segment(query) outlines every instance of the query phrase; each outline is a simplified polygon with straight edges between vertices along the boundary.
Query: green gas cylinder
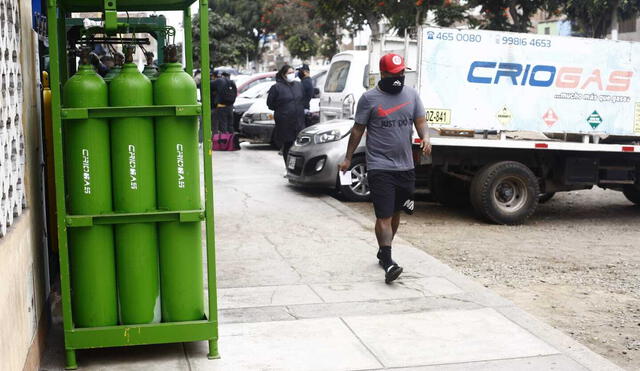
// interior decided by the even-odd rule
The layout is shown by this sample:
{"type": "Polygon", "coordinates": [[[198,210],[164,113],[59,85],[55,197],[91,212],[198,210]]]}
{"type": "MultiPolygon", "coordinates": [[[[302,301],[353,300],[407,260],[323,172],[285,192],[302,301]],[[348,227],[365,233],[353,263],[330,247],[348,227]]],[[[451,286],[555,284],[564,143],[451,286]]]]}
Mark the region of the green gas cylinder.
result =
{"type": "MultiPolygon", "coordinates": [[[[120,322],[124,324],[139,324],[157,322],[161,319],[156,223],[116,224],[115,230],[116,261],[120,322]]],[[[129,117],[111,119],[111,142],[113,189],[113,204],[116,212],[131,213],[147,212],[156,210],[154,131],[153,119],[149,117],[129,117]]],[[[153,106],[153,93],[151,81],[138,71],[137,67],[131,60],[136,47],[125,47],[126,61],[121,72],[109,83],[109,95],[110,105],[115,107],[130,106],[153,106]]]]}
{"type": "MultiPolygon", "coordinates": [[[[95,225],[91,227],[70,228],[68,233],[71,277],[71,287],[73,320],[76,327],[89,327],[117,325],[117,306],[113,230],[111,225],[95,225]]],[[[112,200],[109,127],[107,119],[90,119],[66,121],[64,147],[68,214],[92,215],[112,212],[112,200]]],[[[107,85],[90,64],[88,59],[89,49],[83,49],[78,72],[68,80],[63,89],[64,106],[69,108],[92,107],[106,107],[108,103],[107,85]]]]}
{"type": "MultiPolygon", "coordinates": [[[[201,222],[165,222],[158,225],[162,302],[162,319],[168,322],[176,321],[199,320],[204,318],[203,277],[201,235],[201,222]]],[[[201,208],[200,193],[198,145],[198,122],[196,117],[157,117],[156,124],[157,200],[159,209],[172,210],[193,210],[201,208]]],[[[177,60],[176,48],[167,47],[169,62],[154,84],[154,104],[159,105],[197,104],[195,81],[184,70],[177,60]]]]}

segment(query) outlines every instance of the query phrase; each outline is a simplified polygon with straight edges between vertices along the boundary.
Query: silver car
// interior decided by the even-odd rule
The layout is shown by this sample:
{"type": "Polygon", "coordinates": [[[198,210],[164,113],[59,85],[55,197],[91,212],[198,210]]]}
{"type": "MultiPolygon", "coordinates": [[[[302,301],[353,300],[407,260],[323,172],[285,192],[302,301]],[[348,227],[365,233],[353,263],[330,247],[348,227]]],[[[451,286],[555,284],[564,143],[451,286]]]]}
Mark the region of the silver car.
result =
{"type": "Polygon", "coordinates": [[[353,156],[350,170],[352,181],[351,185],[341,186],[338,180],[338,165],[344,159],[349,138],[350,130],[354,124],[354,120],[334,120],[314,125],[302,130],[290,150],[287,160],[287,177],[290,183],[304,186],[337,189],[346,200],[353,201],[367,201],[370,197],[370,190],[367,181],[365,155],[365,141],[363,137],[353,156]]]}

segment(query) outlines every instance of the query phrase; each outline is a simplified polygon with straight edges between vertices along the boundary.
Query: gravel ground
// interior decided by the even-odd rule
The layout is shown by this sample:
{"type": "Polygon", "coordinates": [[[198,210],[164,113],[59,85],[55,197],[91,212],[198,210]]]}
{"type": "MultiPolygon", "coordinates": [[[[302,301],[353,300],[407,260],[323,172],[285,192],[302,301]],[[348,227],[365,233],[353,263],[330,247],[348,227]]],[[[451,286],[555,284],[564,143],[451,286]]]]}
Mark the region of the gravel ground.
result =
{"type": "MultiPolygon", "coordinates": [[[[401,221],[399,236],[490,288],[622,367],[631,370],[640,370],[640,236],[640,208],[633,205],[619,192],[595,189],[591,190],[557,194],[551,201],[541,205],[531,219],[523,226],[499,226],[487,224],[477,220],[470,209],[453,209],[428,201],[416,202],[416,214],[401,221]]],[[[371,203],[348,203],[349,206],[367,216],[373,216],[371,203]]]]}

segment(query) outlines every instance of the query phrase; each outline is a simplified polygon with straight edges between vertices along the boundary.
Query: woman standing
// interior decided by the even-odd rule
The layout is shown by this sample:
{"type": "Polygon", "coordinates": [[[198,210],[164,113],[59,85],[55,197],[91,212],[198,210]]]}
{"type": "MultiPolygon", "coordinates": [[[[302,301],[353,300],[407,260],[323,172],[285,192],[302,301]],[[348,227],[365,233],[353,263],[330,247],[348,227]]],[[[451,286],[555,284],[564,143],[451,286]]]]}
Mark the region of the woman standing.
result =
{"type": "Polygon", "coordinates": [[[302,86],[300,82],[295,80],[295,74],[294,69],[290,66],[285,64],[276,75],[276,82],[270,89],[268,95],[267,102],[268,108],[274,111],[275,127],[273,138],[275,144],[281,147],[286,167],[288,153],[299,132],[305,127],[304,120],[304,95],[302,86]]]}

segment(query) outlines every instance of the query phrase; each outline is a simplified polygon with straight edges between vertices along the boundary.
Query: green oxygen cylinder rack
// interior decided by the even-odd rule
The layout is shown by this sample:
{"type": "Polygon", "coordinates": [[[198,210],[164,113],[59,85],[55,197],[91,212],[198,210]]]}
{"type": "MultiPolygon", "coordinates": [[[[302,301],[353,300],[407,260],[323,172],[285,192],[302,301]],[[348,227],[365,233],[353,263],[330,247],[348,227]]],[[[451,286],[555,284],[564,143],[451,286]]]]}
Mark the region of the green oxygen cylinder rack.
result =
{"type": "MultiPolygon", "coordinates": [[[[99,33],[112,36],[118,33],[152,33],[158,30],[147,24],[136,23],[117,17],[118,11],[183,11],[185,72],[178,71],[180,65],[168,65],[164,71],[190,80],[193,69],[192,23],[190,6],[197,1],[199,6],[201,69],[202,76],[209,76],[208,0],[48,0],[47,5],[50,65],[55,183],[61,290],[66,362],[65,369],[77,369],[76,351],[82,349],[150,344],[208,341],[210,359],[218,358],[218,334],[211,136],[205,136],[201,152],[191,136],[196,130],[199,115],[205,132],[211,132],[211,121],[209,84],[201,84],[201,105],[191,97],[183,101],[165,101],[158,97],[159,102],[149,103],[149,97],[141,94],[125,99],[112,94],[110,106],[105,106],[103,95],[99,100],[75,101],[62,86],[76,78],[69,79],[68,53],[75,45],[68,45],[66,29],[69,15],[74,12],[101,12],[104,23],[99,33]],[[191,280],[195,289],[187,296],[193,303],[185,312],[171,300],[165,307],[170,311],[157,323],[157,286],[161,287],[160,297],[162,301],[162,252],[169,259],[179,253],[149,232],[160,226],[172,226],[163,232],[172,239],[171,228],[190,230],[181,237],[191,243],[191,263],[196,265],[191,280]],[[191,168],[189,195],[180,202],[167,199],[167,189],[158,189],[158,181],[172,175],[158,172],[158,140],[156,132],[158,122],[186,123],[183,156],[204,164],[204,181],[200,185],[200,169],[191,168]],[[91,145],[105,152],[97,156],[89,152],[90,159],[110,158],[110,162],[96,163],[102,174],[89,174],[102,186],[91,189],[102,194],[91,207],[84,207],[82,198],[74,197],[79,186],[69,179],[85,170],[71,160],[66,160],[65,155],[76,156],[75,152],[66,147],[73,142],[75,148],[91,145]],[[107,278],[103,288],[106,308],[100,319],[92,314],[88,295],[84,294],[94,282],[82,279],[83,272],[93,274],[93,280],[107,278]],[[131,178],[123,177],[122,170],[134,166],[139,180],[156,178],[155,188],[146,188],[144,196],[132,201],[131,178]],[[90,244],[91,238],[77,242],[83,232],[101,230],[105,237],[102,246],[90,244]],[[103,138],[95,143],[79,134],[90,123],[103,138]],[[131,261],[137,257],[144,261],[144,282],[135,280],[136,267],[131,261]],[[156,174],[137,172],[143,161],[154,161],[156,174]],[[122,148],[136,135],[135,150],[122,154],[122,148]],[[103,259],[99,271],[90,271],[96,259],[103,259]],[[193,256],[204,248],[206,252],[206,260],[201,264],[202,255],[193,256]],[[200,186],[204,186],[204,205],[200,199],[200,186]],[[206,291],[203,287],[203,273],[206,269],[206,291]],[[132,165],[130,152],[134,152],[135,160],[132,165]],[[148,232],[137,233],[136,228],[148,232]]],[[[119,75],[107,84],[87,65],[81,66],[76,76],[90,75],[98,84],[114,88],[114,94],[129,83],[138,85],[134,88],[149,91],[148,79],[125,63],[119,75]]],[[[181,271],[179,262],[168,269],[181,271]]],[[[171,127],[164,135],[171,135],[171,127]]]]}

